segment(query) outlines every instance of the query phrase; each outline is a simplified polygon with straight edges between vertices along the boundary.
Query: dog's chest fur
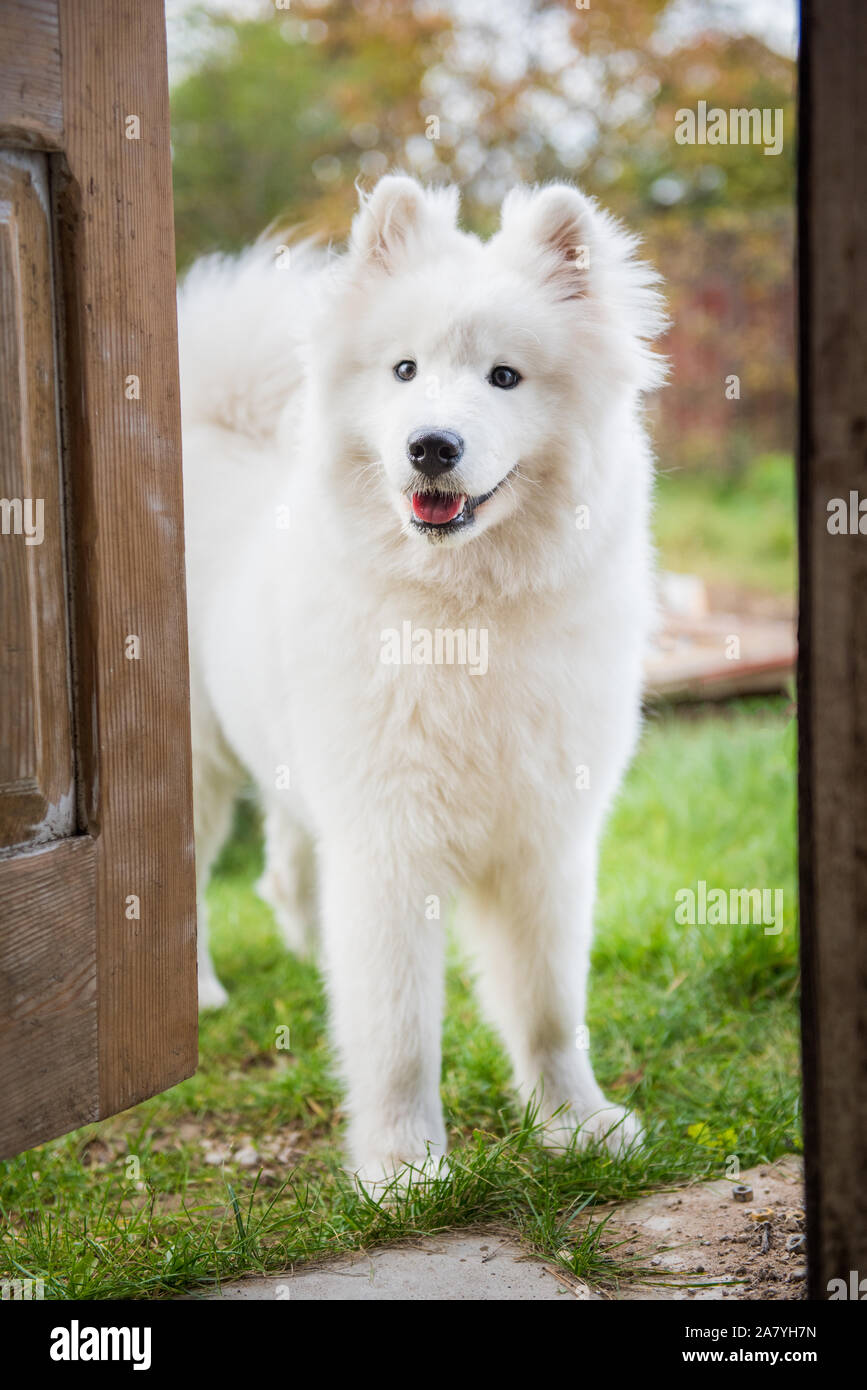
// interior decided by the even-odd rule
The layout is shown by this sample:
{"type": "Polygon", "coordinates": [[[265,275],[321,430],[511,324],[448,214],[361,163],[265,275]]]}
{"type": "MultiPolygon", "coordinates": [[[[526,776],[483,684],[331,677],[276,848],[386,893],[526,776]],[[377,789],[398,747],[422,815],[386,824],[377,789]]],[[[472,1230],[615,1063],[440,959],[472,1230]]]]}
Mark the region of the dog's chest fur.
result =
{"type": "Polygon", "coordinates": [[[316,823],[344,822],[349,835],[360,819],[369,816],[371,837],[383,827],[414,855],[445,855],[458,875],[470,876],[508,828],[521,824],[559,835],[584,818],[594,821],[629,752],[636,725],[632,655],[622,642],[616,613],[603,625],[564,598],[469,617],[438,607],[414,604],[398,593],[377,601],[360,591],[343,604],[341,620],[324,646],[316,613],[297,607],[285,630],[286,652],[282,663],[294,766],[300,792],[316,823]],[[466,662],[435,658],[461,655],[461,633],[466,662]]]}

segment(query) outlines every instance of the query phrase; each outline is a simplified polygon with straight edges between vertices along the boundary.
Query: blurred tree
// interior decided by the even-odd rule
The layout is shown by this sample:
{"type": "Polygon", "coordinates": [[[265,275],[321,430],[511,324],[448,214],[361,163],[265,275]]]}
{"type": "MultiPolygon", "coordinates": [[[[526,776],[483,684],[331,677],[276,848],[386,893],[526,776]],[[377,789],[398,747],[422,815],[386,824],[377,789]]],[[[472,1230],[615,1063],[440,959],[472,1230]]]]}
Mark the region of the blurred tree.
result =
{"type": "Polygon", "coordinates": [[[234,249],[253,239],[271,220],[306,223],[313,230],[343,233],[356,200],[354,181],[360,175],[371,183],[393,163],[402,163],[407,133],[425,134],[419,111],[419,91],[430,56],[431,44],[447,25],[438,15],[417,16],[405,7],[382,7],[372,24],[363,5],[336,0],[324,7],[271,8],[263,20],[240,20],[218,13],[210,20],[222,41],[211,45],[203,62],[176,85],[172,94],[173,150],[178,261],[182,266],[204,249],[234,249]]]}
{"type": "Polygon", "coordinates": [[[260,19],[204,12],[211,37],[201,61],[174,86],[172,105],[178,259],[182,267],[204,249],[237,249],[275,219],[338,239],[345,235],[357,200],[355,182],[370,186],[388,168],[407,168],[429,180],[456,180],[461,186],[465,221],[484,235],[493,229],[503,193],[516,181],[574,179],[642,233],[648,253],[666,277],[674,325],[668,344],[677,388],[661,397],[659,431],[667,466],[738,464],[755,448],[787,448],[791,442],[794,394],[792,275],[794,172],[794,64],[753,37],[713,27],[672,36],[668,0],[606,0],[605,6],[580,10],[572,0],[512,0],[502,7],[443,0],[291,0],[291,9],[263,3],[260,19]],[[677,144],[676,113],[703,100],[711,106],[782,110],[784,138],[781,154],[767,156],[760,144],[677,144]],[[729,376],[739,376],[739,397],[725,394],[729,376]]]}
{"type": "Polygon", "coordinates": [[[572,176],[632,220],[659,214],[669,237],[673,220],[739,207],[752,217],[760,208],[791,206],[794,174],[793,64],[753,38],[713,32],[672,49],[657,37],[666,0],[608,0],[604,9],[576,10],[573,0],[522,0],[515,6],[458,20],[444,4],[408,5],[379,0],[293,0],[291,11],[267,7],[258,21],[213,14],[209,21],[222,39],[173,91],[173,133],[180,262],[209,243],[233,246],[278,214],[344,231],[354,203],[354,180],[372,182],[389,166],[410,166],[432,178],[452,178],[461,183],[469,222],[485,230],[505,190],[514,182],[572,176]],[[781,109],[786,137],[781,155],[768,157],[758,145],[680,145],[675,140],[675,113],[701,100],[712,106],[781,109]],[[503,32],[507,15],[521,24],[503,32]]]}

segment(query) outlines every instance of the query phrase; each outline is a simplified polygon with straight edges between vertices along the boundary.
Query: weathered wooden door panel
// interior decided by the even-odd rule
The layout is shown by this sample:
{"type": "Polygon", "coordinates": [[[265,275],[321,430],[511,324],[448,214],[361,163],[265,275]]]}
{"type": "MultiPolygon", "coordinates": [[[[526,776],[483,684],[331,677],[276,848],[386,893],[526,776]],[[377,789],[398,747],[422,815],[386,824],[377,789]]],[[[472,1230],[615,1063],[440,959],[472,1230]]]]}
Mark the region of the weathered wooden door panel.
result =
{"type": "Polygon", "coordinates": [[[164,22],[161,0],[0,0],[0,295],[5,321],[0,343],[0,480],[4,496],[43,498],[44,536],[38,545],[11,531],[0,537],[0,1151],[10,1153],[152,1095],[193,1072],[196,1061],[195,917],[173,239],[164,22]]]}
{"type": "Polygon", "coordinates": [[[2,865],[3,925],[0,937],[0,1088],[4,1152],[12,1153],[99,1117],[98,1093],[96,910],[96,844],[87,836],[77,836],[33,852],[16,856],[2,865]]]}
{"type": "Polygon", "coordinates": [[[0,151],[0,500],[0,601],[4,618],[0,630],[0,847],[54,839],[74,832],[74,782],[60,462],[59,414],[48,170],[45,155],[0,151]]]}
{"type": "Polygon", "coordinates": [[[60,20],[58,0],[4,0],[1,7],[3,52],[0,67],[0,123],[5,144],[48,149],[62,148],[63,125],[60,50],[60,20]]]}

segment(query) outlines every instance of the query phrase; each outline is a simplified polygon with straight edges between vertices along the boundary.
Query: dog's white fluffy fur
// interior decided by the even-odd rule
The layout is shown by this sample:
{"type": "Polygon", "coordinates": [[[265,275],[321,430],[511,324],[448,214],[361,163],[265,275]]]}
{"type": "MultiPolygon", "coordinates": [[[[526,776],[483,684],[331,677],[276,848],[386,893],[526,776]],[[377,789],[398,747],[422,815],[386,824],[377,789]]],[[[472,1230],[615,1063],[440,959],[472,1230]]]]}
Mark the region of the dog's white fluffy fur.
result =
{"type": "Polygon", "coordinates": [[[509,1048],[518,1088],[539,1101],[549,1143],[595,1135],[616,1146],[638,1133],[636,1121],[603,1097],[581,1041],[600,831],[638,734],[643,657],[654,614],[649,515],[653,463],[641,417],[641,397],[661,381],[661,362],[648,346],[663,324],[655,274],[635,257],[635,241],[589,199],[565,184],[512,192],[504,201],[500,230],[486,243],[457,229],[458,194],[388,175],[360,205],[345,255],[283,250],[262,243],[236,260],[211,258],[193,268],[180,297],[180,318],[201,1003],[211,1007],[225,1000],[208,952],[203,892],[241,784],[252,775],[265,808],[267,863],[262,885],[293,951],[310,943],[309,848],[315,850],[319,929],[335,1046],[346,1084],[352,1166],[369,1180],[442,1155],[447,1145],[440,1100],[444,925],[451,897],[478,965],[482,1000],[509,1048]],[[407,454],[407,436],[421,427],[453,430],[466,444],[454,478],[471,499],[493,492],[468,525],[443,536],[413,523],[410,498],[419,479],[407,454]],[[456,664],[385,664],[383,632],[417,629],[487,630],[487,671],[456,664]],[[523,378],[509,391],[488,381],[495,365],[509,365],[523,378]],[[403,359],[417,363],[416,378],[401,382],[392,369],[403,359]]]}

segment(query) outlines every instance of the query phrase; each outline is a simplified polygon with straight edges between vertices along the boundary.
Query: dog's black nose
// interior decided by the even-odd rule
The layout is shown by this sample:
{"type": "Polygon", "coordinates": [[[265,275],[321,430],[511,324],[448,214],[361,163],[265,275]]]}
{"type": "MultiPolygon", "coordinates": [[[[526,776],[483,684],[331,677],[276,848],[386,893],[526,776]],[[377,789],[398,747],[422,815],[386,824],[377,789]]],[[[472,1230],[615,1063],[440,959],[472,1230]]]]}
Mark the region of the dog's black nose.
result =
{"type": "Polygon", "coordinates": [[[407,453],[415,468],[429,477],[433,478],[453,468],[461,458],[464,448],[464,441],[458,434],[447,430],[437,430],[421,429],[410,434],[407,444],[407,453]]]}

